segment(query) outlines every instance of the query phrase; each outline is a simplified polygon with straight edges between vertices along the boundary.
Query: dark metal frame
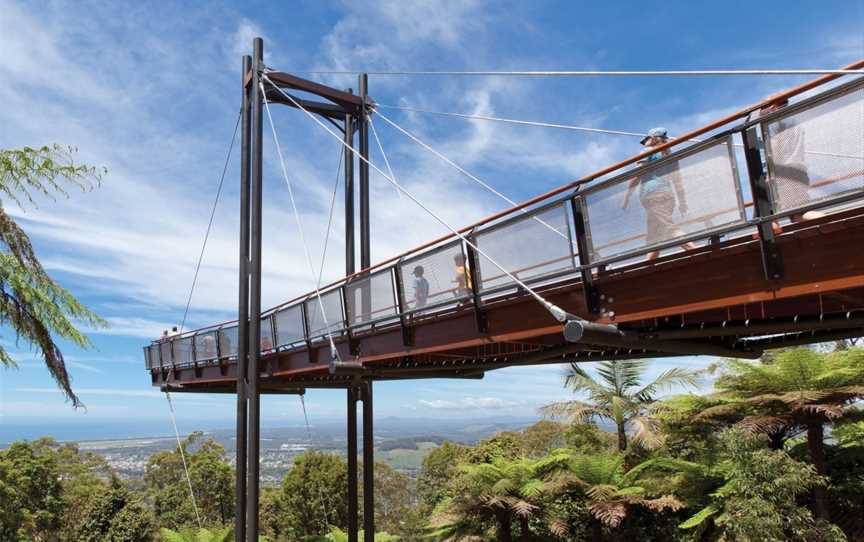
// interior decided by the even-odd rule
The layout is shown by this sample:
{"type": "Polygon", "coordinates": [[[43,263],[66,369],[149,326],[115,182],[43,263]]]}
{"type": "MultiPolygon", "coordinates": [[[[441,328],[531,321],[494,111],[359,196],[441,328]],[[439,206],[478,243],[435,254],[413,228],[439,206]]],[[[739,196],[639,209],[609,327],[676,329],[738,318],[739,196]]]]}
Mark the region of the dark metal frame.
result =
{"type": "Polygon", "coordinates": [[[594,282],[592,271],[590,267],[590,244],[587,233],[586,204],[583,196],[577,193],[570,201],[577,243],[577,255],[579,259],[581,276],[583,287],[583,299],[587,310],[591,313],[600,313],[600,293],[594,282]]]}
{"type": "Polygon", "coordinates": [[[470,282],[471,300],[475,317],[476,328],[479,333],[486,333],[488,329],[488,324],[483,305],[480,288],[480,282],[479,261],[477,253],[474,247],[476,244],[476,238],[472,232],[465,237],[471,242],[466,243],[464,249],[466,258],[467,272],[470,282]]]}
{"type": "MultiPolygon", "coordinates": [[[[757,132],[756,128],[749,128],[742,133],[745,157],[754,205],[754,217],[759,218],[773,215],[774,211],[770,188],[763,166],[761,153],[759,149],[757,132]]],[[[762,258],[766,279],[771,280],[780,280],[784,275],[784,270],[782,254],[776,242],[772,222],[765,221],[759,223],[757,227],[759,234],[762,258]]]]}

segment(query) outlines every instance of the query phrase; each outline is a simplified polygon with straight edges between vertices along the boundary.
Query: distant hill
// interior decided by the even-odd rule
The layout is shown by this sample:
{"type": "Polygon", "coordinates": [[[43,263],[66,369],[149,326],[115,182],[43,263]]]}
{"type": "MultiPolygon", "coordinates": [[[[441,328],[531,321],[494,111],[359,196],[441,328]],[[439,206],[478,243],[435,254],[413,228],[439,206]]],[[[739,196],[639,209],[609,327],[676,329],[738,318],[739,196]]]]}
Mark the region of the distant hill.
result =
{"type": "Polygon", "coordinates": [[[439,436],[417,436],[415,437],[407,437],[388,440],[380,444],[377,448],[383,452],[400,449],[411,450],[415,450],[419,449],[418,443],[433,443],[436,445],[441,445],[447,438],[439,436]]]}

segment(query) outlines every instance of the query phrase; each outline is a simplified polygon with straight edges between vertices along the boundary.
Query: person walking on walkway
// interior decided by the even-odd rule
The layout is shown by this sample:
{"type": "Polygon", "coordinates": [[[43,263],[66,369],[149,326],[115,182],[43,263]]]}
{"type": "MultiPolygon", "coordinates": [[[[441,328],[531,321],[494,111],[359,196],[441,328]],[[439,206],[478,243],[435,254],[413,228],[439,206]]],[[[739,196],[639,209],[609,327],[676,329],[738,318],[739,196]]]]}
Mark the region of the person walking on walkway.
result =
{"type": "MultiPolygon", "coordinates": [[[[649,246],[667,241],[683,235],[673,217],[676,205],[681,216],[687,215],[688,208],[682,180],[677,166],[671,171],[663,172],[661,168],[654,168],[630,180],[622,204],[622,209],[627,209],[632,192],[638,187],[640,203],[645,211],[646,223],[646,245],[649,246]]],[[[648,148],[654,148],[668,141],[667,129],[661,127],[651,129],[647,136],[641,140],[641,144],[648,148]]],[[[648,164],[669,155],[671,151],[667,149],[652,154],[639,163],[648,164]]],[[[681,249],[690,250],[697,248],[692,242],[681,244],[681,249]]],[[[648,252],[647,259],[652,260],[659,256],[659,250],[648,252]]]]}

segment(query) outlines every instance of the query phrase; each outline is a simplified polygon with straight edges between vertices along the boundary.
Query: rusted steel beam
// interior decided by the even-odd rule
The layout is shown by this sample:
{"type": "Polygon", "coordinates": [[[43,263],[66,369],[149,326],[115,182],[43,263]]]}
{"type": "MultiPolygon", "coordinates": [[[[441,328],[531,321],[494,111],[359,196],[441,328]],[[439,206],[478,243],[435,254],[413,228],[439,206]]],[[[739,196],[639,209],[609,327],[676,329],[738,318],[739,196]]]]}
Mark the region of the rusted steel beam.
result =
{"type": "Polygon", "coordinates": [[[687,355],[707,355],[725,357],[735,357],[751,359],[755,359],[761,356],[762,350],[744,348],[738,349],[701,341],[679,341],[644,338],[637,333],[627,332],[607,324],[599,324],[586,321],[572,320],[566,323],[564,327],[564,335],[566,340],[573,343],[588,345],[598,345],[610,347],[638,348],[665,353],[687,355]]]}
{"type": "Polygon", "coordinates": [[[287,73],[272,71],[268,71],[264,75],[281,88],[290,88],[314,94],[330,101],[352,111],[359,111],[364,101],[358,96],[302,78],[287,73]]]}
{"type": "Polygon", "coordinates": [[[795,334],[791,336],[786,336],[758,339],[750,341],[755,347],[774,348],[779,348],[804,345],[852,338],[864,337],[864,328],[858,328],[854,329],[837,331],[813,332],[804,332],[795,334]]]}
{"type": "Polygon", "coordinates": [[[319,102],[302,99],[292,95],[291,97],[297,102],[296,104],[282,95],[278,90],[270,88],[266,90],[266,96],[268,101],[272,103],[276,103],[290,107],[297,108],[297,104],[308,111],[322,116],[336,120],[343,120],[346,114],[351,113],[343,107],[337,104],[319,102]]]}
{"type": "Polygon", "coordinates": [[[848,315],[842,315],[838,317],[821,318],[785,319],[773,322],[747,323],[749,322],[734,323],[730,325],[712,326],[673,330],[661,330],[653,332],[640,333],[641,338],[652,339],[680,339],[737,336],[752,336],[764,334],[818,331],[819,330],[838,330],[856,328],[864,328],[864,318],[857,317],[853,318],[848,315]]]}

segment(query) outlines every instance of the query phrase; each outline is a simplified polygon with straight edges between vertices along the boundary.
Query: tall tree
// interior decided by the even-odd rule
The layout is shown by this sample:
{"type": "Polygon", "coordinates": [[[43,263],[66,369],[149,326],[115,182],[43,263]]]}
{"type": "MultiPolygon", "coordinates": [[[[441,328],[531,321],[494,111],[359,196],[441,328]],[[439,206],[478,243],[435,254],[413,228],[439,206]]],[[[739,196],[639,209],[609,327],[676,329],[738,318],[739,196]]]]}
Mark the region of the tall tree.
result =
{"type": "Polygon", "coordinates": [[[835,541],[846,540],[838,528],[823,521],[816,521],[810,511],[798,503],[798,498],[816,487],[825,485],[826,479],[818,475],[812,466],[794,460],[783,451],[767,449],[759,439],[735,429],[726,429],[720,436],[723,453],[722,460],[710,467],[682,462],[665,464],[673,468],[683,468],[688,476],[699,478],[709,477],[720,478],[720,485],[707,493],[708,504],[680,525],[680,529],[700,531],[703,539],[736,540],[757,540],[769,542],[794,541],[835,541]]]}
{"type": "Polygon", "coordinates": [[[695,386],[698,381],[698,372],[677,368],[669,369],[650,382],[642,383],[647,364],[645,360],[600,361],[596,371],[598,379],[592,376],[578,364],[572,364],[565,378],[565,385],[575,393],[587,393],[587,401],[575,400],[552,403],[541,408],[542,413],[553,416],[567,416],[575,422],[592,422],[598,419],[611,421],[615,426],[618,438],[618,451],[626,451],[628,443],[628,429],[633,431],[632,439],[648,448],[656,446],[661,441],[651,411],[658,394],[675,386],[695,386]]]}
{"type": "Polygon", "coordinates": [[[309,450],[295,457],[293,465],[283,480],[281,501],[285,524],[285,533],[292,539],[304,540],[313,537],[326,535],[330,526],[347,527],[347,464],[344,458],[334,454],[309,450]]]}
{"type": "MultiPolygon", "coordinates": [[[[415,483],[409,476],[397,470],[383,462],[376,462],[374,471],[375,507],[375,526],[382,531],[397,533],[404,527],[410,527],[407,523],[412,519],[411,514],[418,501],[415,483]]],[[[363,493],[362,474],[358,492],[362,499],[363,493]]]]}
{"type": "Polygon", "coordinates": [[[420,472],[417,479],[417,486],[418,492],[423,502],[431,510],[448,496],[448,483],[456,474],[457,465],[463,461],[467,453],[468,447],[461,444],[445,441],[438,447],[430,451],[423,460],[420,472]]]}
{"type": "Polygon", "coordinates": [[[132,493],[127,490],[118,479],[114,478],[108,490],[94,496],[86,507],[83,514],[84,518],[77,530],[74,540],[78,542],[150,542],[153,538],[153,520],[151,514],[132,493]]]}
{"type": "MultiPolygon", "coordinates": [[[[91,347],[90,340],[75,326],[80,325],[95,327],[105,325],[104,321],[78,301],[74,296],[51,279],[41,264],[26,233],[4,209],[5,200],[14,202],[23,210],[25,205],[36,205],[36,196],[68,195],[64,188],[70,185],[87,191],[98,185],[106,171],[87,165],[77,164],[71,159],[77,149],[55,145],[38,148],[0,149],[0,323],[11,326],[17,336],[40,352],[50,373],[73,406],[78,407],[81,403],[72,390],[63,355],[55,338],[64,339],[82,348],[91,347]]],[[[0,345],[0,365],[15,367],[16,363],[11,354],[0,345]]]]}
{"type": "MultiPolygon", "coordinates": [[[[824,441],[825,425],[857,419],[863,415],[861,411],[849,406],[864,397],[864,350],[855,348],[826,353],[804,348],[783,351],[772,356],[769,362],[750,362],[731,360],[725,362],[722,373],[715,383],[719,403],[704,410],[696,416],[697,420],[738,415],[737,426],[748,430],[767,434],[775,441],[773,447],[778,448],[786,439],[801,434],[806,434],[809,457],[819,476],[828,474],[825,458],[824,441]]],[[[824,519],[828,517],[828,504],[824,486],[815,486],[814,491],[814,508],[817,516],[824,519]]]]}
{"type": "Polygon", "coordinates": [[[64,507],[58,466],[53,455],[43,453],[30,442],[15,442],[7,449],[0,452],[0,503],[0,542],[17,542],[21,540],[50,540],[49,536],[60,530],[64,507]]]}
{"type": "MultiPolygon", "coordinates": [[[[211,438],[202,438],[202,434],[195,432],[181,443],[185,455],[191,483],[199,513],[203,522],[209,525],[223,525],[233,520],[233,470],[226,460],[223,447],[211,438]]],[[[151,455],[145,468],[144,482],[153,502],[154,510],[160,526],[174,529],[194,525],[196,518],[189,492],[179,448],[175,448],[151,455]]]]}

